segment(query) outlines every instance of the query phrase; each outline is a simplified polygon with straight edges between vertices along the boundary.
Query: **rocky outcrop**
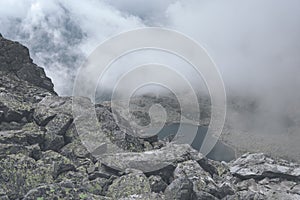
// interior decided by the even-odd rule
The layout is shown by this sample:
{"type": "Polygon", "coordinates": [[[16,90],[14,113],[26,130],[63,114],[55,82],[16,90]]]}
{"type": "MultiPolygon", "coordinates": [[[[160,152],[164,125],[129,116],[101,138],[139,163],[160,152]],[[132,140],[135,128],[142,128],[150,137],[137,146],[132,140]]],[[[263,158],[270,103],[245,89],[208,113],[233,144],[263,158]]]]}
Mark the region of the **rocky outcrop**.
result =
{"type": "MultiPolygon", "coordinates": [[[[95,152],[90,152],[79,136],[77,130],[75,122],[82,117],[74,119],[72,112],[72,97],[58,97],[53,90],[53,85],[40,68],[34,65],[29,57],[28,50],[18,43],[9,41],[1,37],[0,67],[0,199],[22,199],[27,200],[36,199],[40,200],[53,199],[142,200],[152,199],[165,200],[182,199],[186,200],[209,199],[300,199],[300,168],[299,164],[272,158],[260,153],[248,153],[237,159],[227,163],[210,160],[202,155],[187,144],[174,144],[170,142],[160,141],[156,138],[142,138],[129,128],[120,127],[114,119],[109,105],[94,105],[99,126],[97,133],[100,138],[109,141],[108,145],[114,145],[123,151],[113,152],[105,152],[98,157],[95,152]]],[[[82,103],[91,104],[86,98],[82,103]]],[[[85,132],[93,129],[86,127],[85,132]]],[[[123,117],[119,116],[123,120],[127,120],[123,117]]]]}
{"type": "Polygon", "coordinates": [[[50,79],[45,75],[43,68],[39,67],[35,64],[33,62],[29,55],[28,49],[17,42],[10,41],[0,36],[0,71],[7,72],[16,76],[20,79],[28,82],[34,85],[52,92],[54,92],[53,87],[54,86],[50,79]]]}
{"type": "Polygon", "coordinates": [[[18,129],[27,123],[33,121],[32,115],[33,115],[34,104],[42,100],[46,96],[56,95],[53,89],[53,85],[50,79],[45,74],[43,68],[39,67],[34,64],[29,56],[29,53],[27,48],[16,42],[10,41],[0,37],[0,123],[0,130],[7,130],[18,129]]]}

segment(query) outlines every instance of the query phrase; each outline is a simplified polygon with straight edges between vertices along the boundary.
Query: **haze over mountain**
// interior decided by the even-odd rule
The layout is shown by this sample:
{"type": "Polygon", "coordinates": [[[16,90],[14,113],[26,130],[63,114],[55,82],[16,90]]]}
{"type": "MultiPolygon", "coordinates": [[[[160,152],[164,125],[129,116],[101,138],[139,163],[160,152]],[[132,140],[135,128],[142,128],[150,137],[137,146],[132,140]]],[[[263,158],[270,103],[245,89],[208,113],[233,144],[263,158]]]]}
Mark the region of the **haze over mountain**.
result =
{"type": "MultiPolygon", "coordinates": [[[[0,1],[0,32],[7,38],[19,41],[27,46],[35,63],[44,67],[47,74],[53,81],[57,93],[61,95],[71,95],[74,78],[77,70],[89,54],[102,42],[109,37],[118,33],[140,27],[155,26],[170,28],[181,32],[193,38],[205,47],[219,68],[225,83],[226,90],[231,102],[228,119],[234,121],[233,127],[252,132],[285,135],[289,133],[299,136],[300,116],[298,110],[300,103],[300,96],[297,90],[300,85],[300,56],[300,2],[296,0],[285,1],[281,0],[249,0],[245,1],[231,0],[225,2],[202,0],[173,0],[159,1],[115,0],[117,1],[101,0],[72,1],[62,0],[47,1],[37,0],[12,1],[0,1]],[[246,104],[253,104],[253,108],[245,113],[246,104]],[[242,109],[231,109],[233,107],[242,109]]],[[[110,88],[125,69],[129,69],[132,63],[145,60],[166,61],[170,65],[184,70],[186,66],[176,58],[170,59],[159,53],[147,52],[142,52],[120,60],[104,79],[105,87],[110,88]]],[[[189,75],[191,82],[196,79],[189,75]]],[[[288,141],[281,145],[290,145],[288,141]]]]}
{"type": "MultiPolygon", "coordinates": [[[[298,200],[300,196],[300,165],[287,160],[272,158],[262,153],[247,153],[236,160],[233,150],[219,143],[222,152],[212,151],[216,157],[206,157],[187,144],[165,141],[156,136],[146,136],[137,135],[134,129],[121,127],[113,118],[112,108],[107,104],[94,104],[86,97],[60,97],[54,91],[51,79],[46,76],[42,68],[33,63],[27,48],[19,43],[5,39],[0,35],[0,172],[0,200],[13,200],[17,199],[28,200],[76,199],[107,200],[187,200],[210,199],[214,200],[279,199],[292,199],[298,200]],[[225,149],[229,151],[223,162],[209,159],[219,159],[225,149]],[[89,108],[95,111],[95,115],[98,126],[90,118],[92,112],[89,108]],[[76,116],[72,111],[74,105],[76,116]]],[[[176,112],[176,102],[170,103],[170,96],[161,99],[161,102],[173,107],[172,112],[176,112]]],[[[136,112],[138,119],[144,121],[142,112],[136,112]]],[[[148,101],[159,100],[148,96],[148,101]]],[[[140,97],[138,105],[142,106],[143,101],[140,97]]],[[[120,120],[127,120],[120,116],[120,120]]],[[[169,129],[168,134],[173,131],[169,129]]]]}
{"type": "MultiPolygon", "coordinates": [[[[27,0],[20,2],[16,0],[8,2],[0,1],[0,19],[1,31],[4,36],[22,42],[28,46],[35,61],[46,68],[47,73],[53,78],[57,92],[61,94],[70,94],[75,71],[80,65],[85,57],[95,49],[103,40],[112,35],[135,28],[147,26],[158,26],[172,28],[194,38],[206,48],[220,69],[228,90],[232,87],[249,91],[264,93],[273,87],[284,92],[289,88],[299,86],[298,76],[300,42],[298,38],[300,34],[300,4],[298,0],[285,1],[281,0],[253,1],[241,1],[231,0],[226,2],[208,1],[197,1],[193,0],[183,1],[170,0],[164,1],[140,1],[132,0],[118,1],[100,0],[74,1],[57,0],[49,2],[37,0],[27,0]]],[[[275,92],[269,92],[276,96],[275,92]]]]}

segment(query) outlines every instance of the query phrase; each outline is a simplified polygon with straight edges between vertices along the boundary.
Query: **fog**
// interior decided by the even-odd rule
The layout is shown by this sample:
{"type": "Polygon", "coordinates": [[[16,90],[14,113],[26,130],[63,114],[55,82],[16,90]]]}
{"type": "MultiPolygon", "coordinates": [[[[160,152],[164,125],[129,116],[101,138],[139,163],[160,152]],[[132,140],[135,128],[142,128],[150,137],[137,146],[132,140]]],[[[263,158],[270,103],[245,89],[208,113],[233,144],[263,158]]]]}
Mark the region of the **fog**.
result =
{"type": "Polygon", "coordinates": [[[52,1],[34,0],[25,0],[21,2],[17,0],[13,0],[8,3],[5,1],[0,1],[0,30],[3,36],[11,39],[19,41],[29,47],[31,55],[36,63],[45,68],[47,75],[52,78],[55,85],[55,90],[61,95],[72,95],[73,80],[77,70],[84,60],[104,39],[121,31],[144,26],[142,21],[138,17],[130,15],[124,15],[119,11],[106,3],[97,0],[79,1],[56,0],[52,1]]]}
{"type": "MultiPolygon", "coordinates": [[[[223,78],[229,100],[229,118],[235,116],[232,120],[242,129],[253,129],[257,132],[282,134],[286,133],[287,128],[300,125],[300,117],[298,109],[300,105],[300,96],[298,90],[300,83],[300,1],[296,0],[247,0],[243,1],[233,0],[224,1],[210,0],[168,0],[164,1],[113,0],[92,0],[78,1],[56,0],[50,1],[36,0],[12,1],[0,1],[0,31],[4,37],[19,41],[28,47],[35,63],[45,68],[47,75],[51,77],[54,83],[56,91],[61,95],[71,95],[74,78],[77,70],[82,64],[87,56],[102,42],[108,37],[135,28],[151,26],[156,26],[170,28],[181,32],[193,38],[203,46],[217,65],[223,78]],[[234,107],[245,106],[254,102],[254,106],[251,110],[239,109],[231,109],[234,107]]],[[[136,54],[134,58],[120,60],[105,78],[104,84],[107,88],[111,87],[120,75],[130,64],[133,59],[137,64],[145,59],[153,58],[155,62],[164,60],[158,55],[147,52],[143,55],[136,54]]],[[[184,64],[174,59],[165,59],[174,67],[185,69],[184,64]]],[[[299,135],[299,129],[294,127],[290,131],[294,134],[299,135]]],[[[192,82],[196,79],[189,75],[188,77],[192,82]]],[[[177,83],[179,88],[181,83],[177,83]]]]}

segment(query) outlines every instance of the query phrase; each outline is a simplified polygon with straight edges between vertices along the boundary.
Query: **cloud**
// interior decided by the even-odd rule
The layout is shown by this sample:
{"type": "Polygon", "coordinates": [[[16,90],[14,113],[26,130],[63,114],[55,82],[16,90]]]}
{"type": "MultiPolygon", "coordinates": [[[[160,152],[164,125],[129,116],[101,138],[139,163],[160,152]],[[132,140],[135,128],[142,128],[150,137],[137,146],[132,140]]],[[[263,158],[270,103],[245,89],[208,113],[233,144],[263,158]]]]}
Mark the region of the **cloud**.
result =
{"type": "Polygon", "coordinates": [[[163,26],[166,22],[166,11],[170,5],[171,5],[177,1],[178,0],[163,0],[165,1],[158,0],[154,0],[150,1],[146,0],[107,0],[106,2],[119,10],[124,13],[129,15],[133,15],[139,17],[146,24],[152,26],[163,26]]]}
{"type": "Polygon", "coordinates": [[[72,91],[72,87],[73,79],[77,69],[82,63],[85,57],[105,39],[110,36],[126,30],[138,27],[143,27],[144,25],[139,18],[131,15],[124,16],[121,12],[110,6],[100,1],[95,0],[81,1],[76,1],[56,0],[52,1],[34,0],[26,0],[19,4],[19,1],[11,1],[8,3],[1,1],[0,6],[0,19],[1,31],[4,37],[19,41],[30,48],[31,55],[36,63],[41,66],[45,67],[47,75],[51,77],[55,85],[55,90],[62,95],[70,95],[72,91]]]}
{"type": "Polygon", "coordinates": [[[217,63],[223,74],[225,79],[229,82],[233,81],[240,82],[246,81],[251,82],[256,77],[261,77],[259,84],[273,84],[273,82],[265,81],[263,77],[270,80],[280,78],[280,72],[292,72],[289,70],[297,70],[299,63],[299,59],[297,55],[300,51],[300,40],[297,38],[300,33],[300,1],[290,1],[272,0],[260,1],[256,0],[252,1],[236,1],[232,0],[224,2],[216,1],[202,1],[202,2],[191,0],[174,3],[167,9],[169,23],[168,26],[174,28],[187,34],[194,38],[204,45],[217,63]],[[273,74],[270,78],[271,72],[273,74]]]}
{"type": "MultiPolygon", "coordinates": [[[[257,0],[245,1],[230,0],[225,2],[219,1],[204,1],[189,0],[185,1],[179,1],[169,6],[167,10],[167,26],[180,31],[194,38],[206,48],[218,66],[225,82],[227,93],[230,96],[241,96],[248,100],[253,99],[258,105],[257,112],[235,123],[252,123],[251,127],[264,126],[268,127],[263,132],[281,132],[283,130],[281,125],[282,119],[286,116],[291,116],[300,126],[300,113],[292,109],[300,107],[300,95],[296,90],[300,85],[300,81],[299,77],[300,71],[300,59],[298,55],[300,54],[300,2],[295,0],[288,1],[278,0],[269,0],[261,1],[257,0]]],[[[242,111],[241,115],[245,115],[245,111],[242,111]]]]}
{"type": "MultiPolygon", "coordinates": [[[[296,0],[285,1],[281,0],[247,0],[243,1],[233,0],[224,1],[208,0],[155,0],[151,1],[131,0],[91,0],[79,1],[55,0],[51,1],[35,0],[26,0],[22,1],[13,0],[9,1],[0,1],[0,32],[6,37],[21,42],[30,48],[31,55],[36,63],[45,68],[47,73],[53,80],[57,92],[62,95],[70,95],[72,91],[73,80],[77,69],[88,55],[104,40],[108,37],[133,28],[148,26],[159,26],[171,28],[181,32],[193,38],[206,48],[218,66],[222,74],[228,94],[232,96],[241,96],[259,102],[258,111],[252,115],[261,124],[268,124],[272,126],[277,123],[283,112],[296,117],[292,119],[300,122],[299,114],[295,108],[300,108],[300,94],[296,91],[300,86],[300,55],[300,2],[296,0]]],[[[121,73],[120,68],[130,65],[135,58],[137,63],[144,59],[147,55],[135,57],[131,57],[115,65],[119,66],[106,77],[107,85],[112,84],[121,73]]],[[[173,60],[168,64],[183,66],[183,64],[166,56],[165,59],[173,60]]],[[[158,56],[149,54],[148,58],[162,59],[158,56]]],[[[252,120],[243,120],[244,123],[252,120]]],[[[257,126],[256,122],[251,126],[257,126]]]]}

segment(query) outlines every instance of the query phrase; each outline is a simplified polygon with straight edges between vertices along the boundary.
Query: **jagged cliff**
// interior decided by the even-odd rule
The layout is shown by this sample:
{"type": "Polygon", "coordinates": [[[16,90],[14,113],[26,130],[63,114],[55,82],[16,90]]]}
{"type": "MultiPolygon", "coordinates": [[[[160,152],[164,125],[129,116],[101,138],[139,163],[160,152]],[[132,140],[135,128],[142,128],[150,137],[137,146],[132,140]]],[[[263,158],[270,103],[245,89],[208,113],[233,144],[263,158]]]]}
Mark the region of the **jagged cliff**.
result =
{"type": "Polygon", "coordinates": [[[97,160],[86,148],[82,143],[75,128],[72,112],[72,97],[58,97],[54,91],[52,82],[45,74],[43,69],[35,65],[30,58],[28,49],[20,44],[4,39],[0,34],[0,199],[37,199],[41,200],[52,199],[141,199],[165,199],[169,200],[178,199],[186,200],[194,199],[300,199],[300,168],[299,164],[271,158],[263,154],[246,154],[239,158],[228,163],[210,160],[204,157],[188,145],[182,145],[163,142],[155,138],[139,138],[129,130],[123,130],[113,119],[110,107],[106,105],[95,105],[96,113],[101,126],[99,132],[100,136],[109,137],[111,142],[124,149],[125,152],[103,155],[101,160],[97,160]],[[148,168],[154,165],[163,167],[152,170],[148,168]]]}

